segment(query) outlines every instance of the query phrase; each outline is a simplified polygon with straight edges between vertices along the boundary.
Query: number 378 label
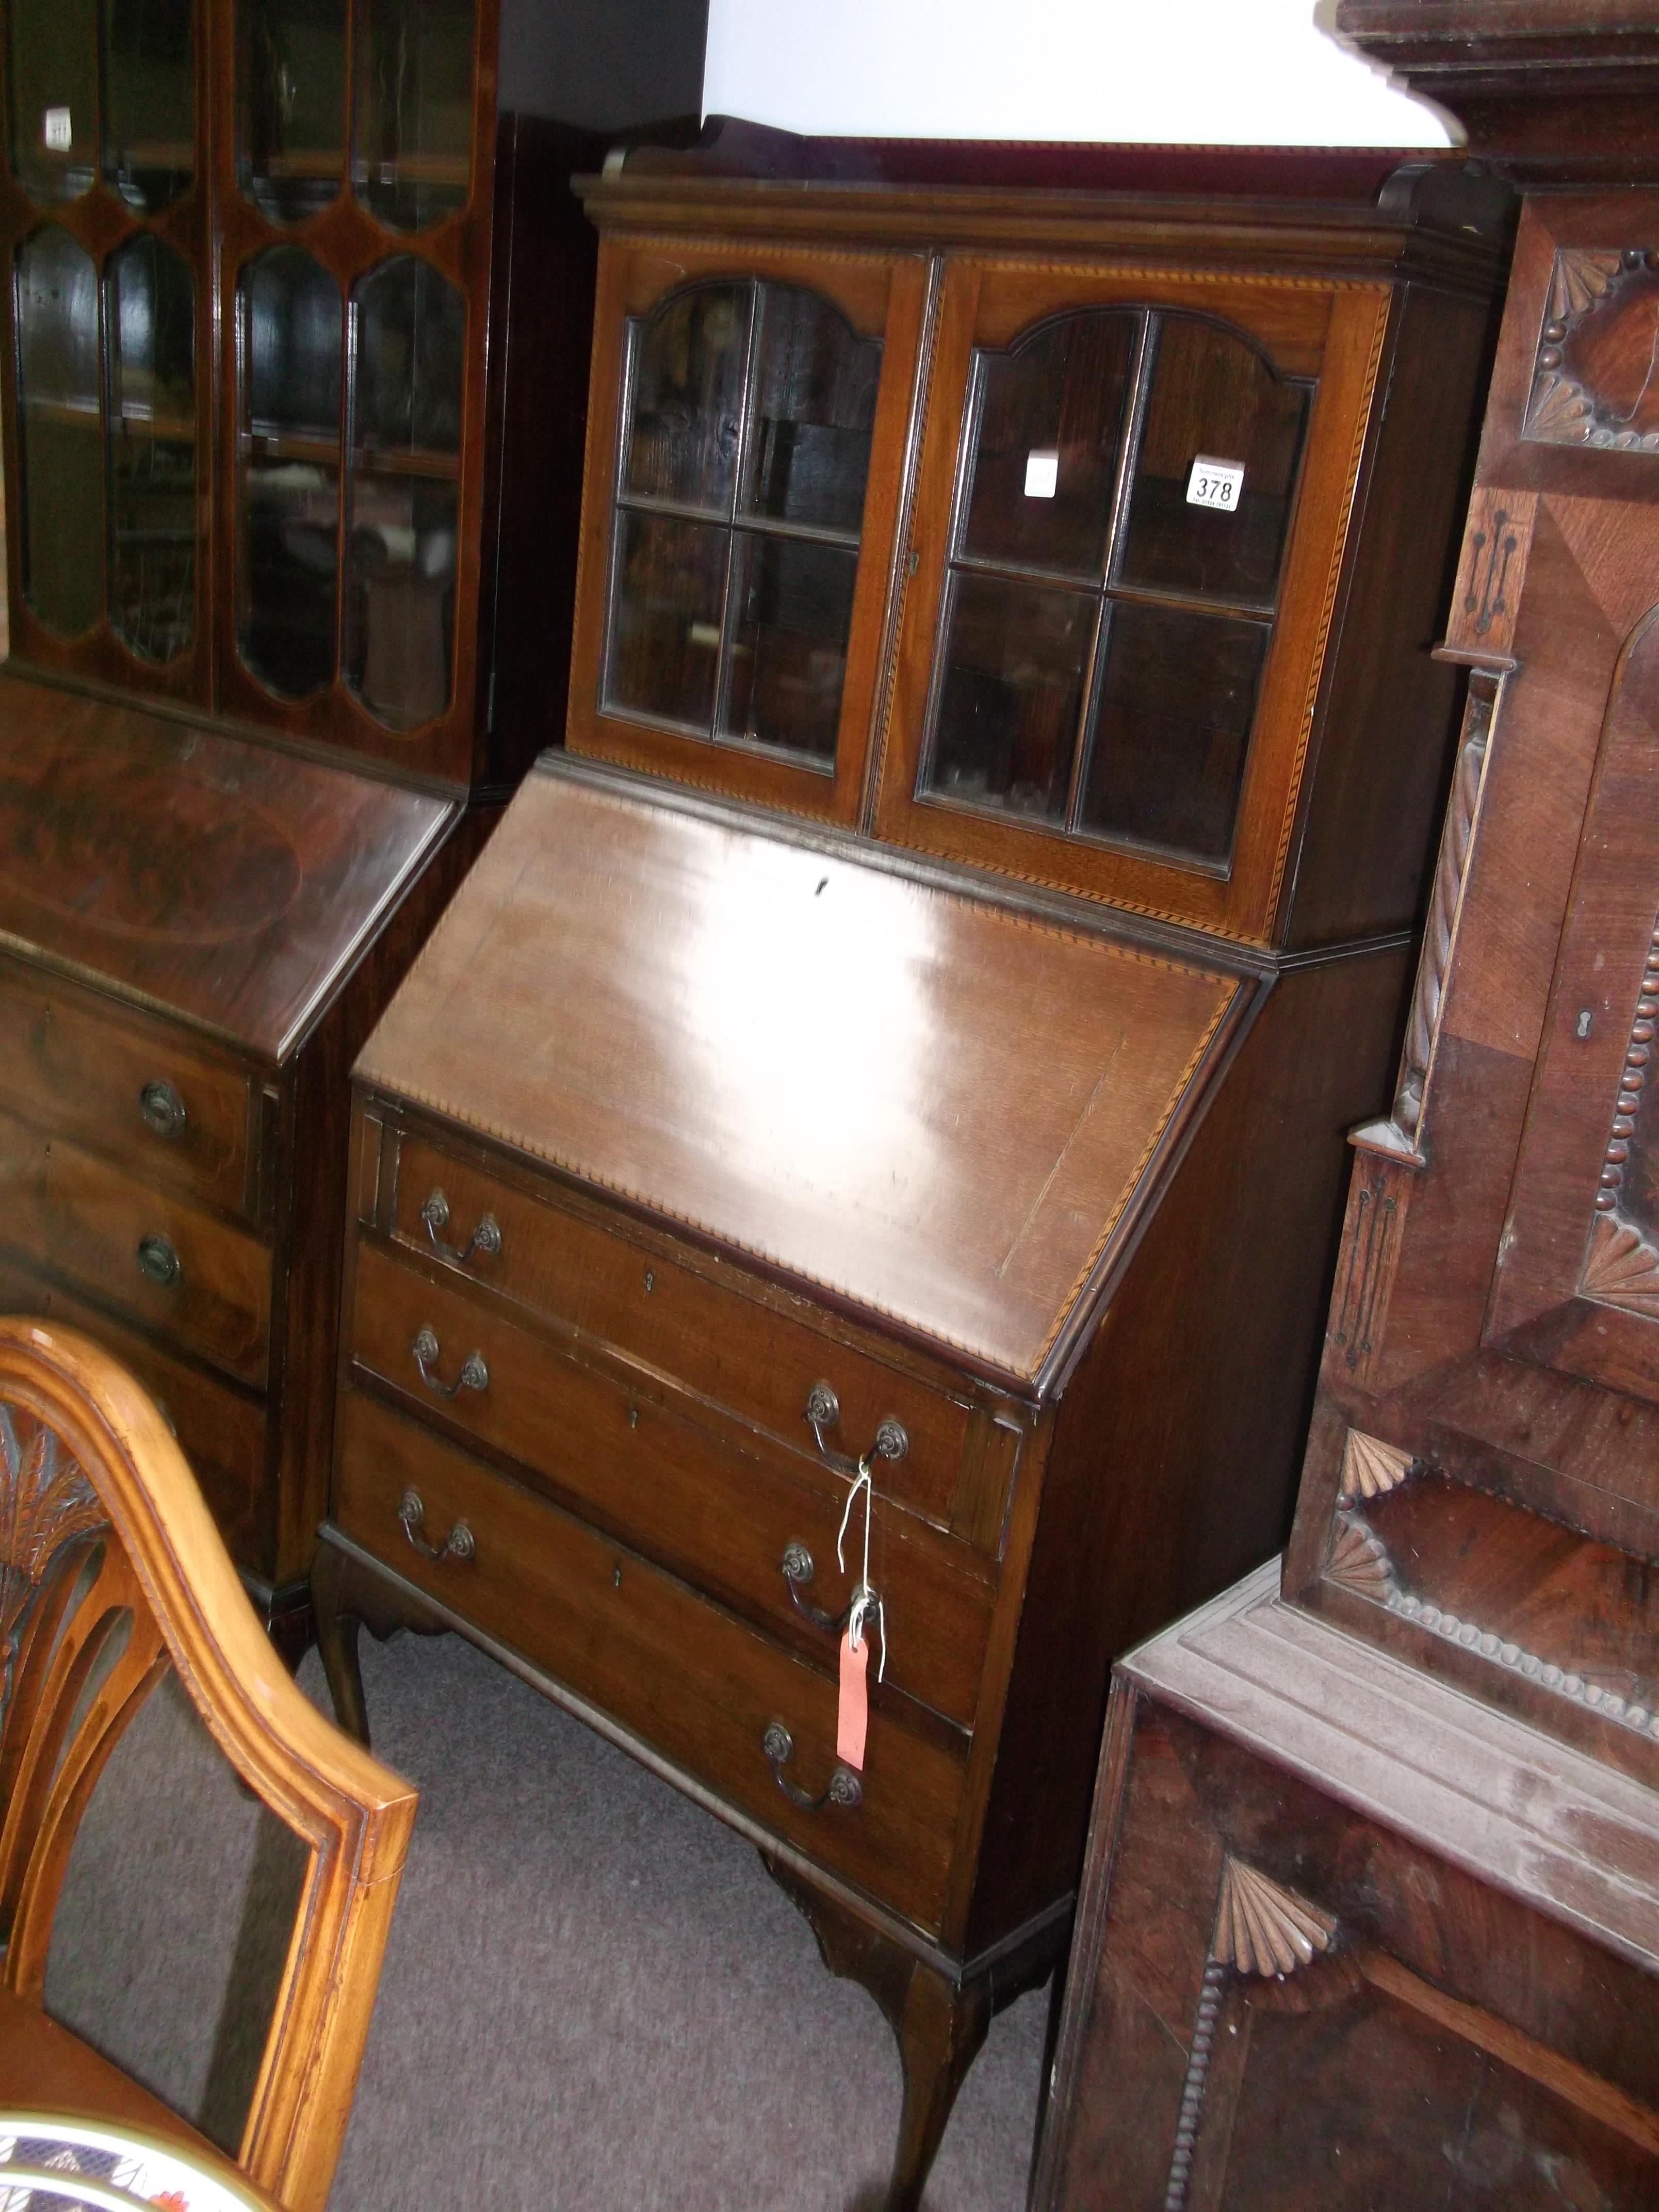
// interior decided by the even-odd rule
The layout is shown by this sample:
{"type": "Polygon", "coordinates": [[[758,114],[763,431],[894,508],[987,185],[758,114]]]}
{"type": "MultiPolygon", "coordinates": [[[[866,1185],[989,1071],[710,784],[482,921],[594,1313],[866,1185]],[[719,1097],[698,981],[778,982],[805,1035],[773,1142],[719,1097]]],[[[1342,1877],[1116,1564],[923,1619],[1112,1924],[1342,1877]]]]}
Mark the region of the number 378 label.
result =
{"type": "Polygon", "coordinates": [[[1231,513],[1237,511],[1246,473],[1243,465],[1200,455],[1193,462],[1186,492],[1188,504],[1231,513]]]}

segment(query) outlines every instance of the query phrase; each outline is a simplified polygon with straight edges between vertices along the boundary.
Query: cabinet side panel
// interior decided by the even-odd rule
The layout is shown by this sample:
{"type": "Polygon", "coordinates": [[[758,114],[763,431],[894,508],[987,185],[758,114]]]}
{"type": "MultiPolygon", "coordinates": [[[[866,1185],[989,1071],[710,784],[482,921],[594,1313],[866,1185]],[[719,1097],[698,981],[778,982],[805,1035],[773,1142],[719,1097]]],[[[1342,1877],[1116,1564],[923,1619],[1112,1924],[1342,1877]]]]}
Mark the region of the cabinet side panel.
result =
{"type": "Polygon", "coordinates": [[[1299,947],[1412,925],[1419,908],[1446,784],[1462,690],[1461,674],[1430,657],[1445,627],[1475,446],[1478,403],[1485,386],[1498,328],[1492,307],[1411,285],[1406,289],[1371,459],[1363,489],[1359,550],[1340,616],[1340,635],[1320,718],[1316,757],[1305,785],[1299,856],[1294,860],[1284,940],[1299,947]]]}
{"type": "Polygon", "coordinates": [[[569,186],[572,173],[598,166],[605,143],[587,133],[532,116],[502,114],[497,129],[495,222],[491,277],[486,496],[481,569],[477,774],[493,790],[511,787],[540,750],[563,739],[582,480],[598,238],[569,186]]]}
{"type": "Polygon", "coordinates": [[[1279,980],[1210,1107],[1060,1409],[984,1832],[968,1949],[988,1943],[1075,1883],[1112,1657],[1267,1557],[1283,1540],[1299,1462],[1346,1180],[1346,1130],[1386,1096],[1408,963],[1403,946],[1296,969],[1279,980]]]}

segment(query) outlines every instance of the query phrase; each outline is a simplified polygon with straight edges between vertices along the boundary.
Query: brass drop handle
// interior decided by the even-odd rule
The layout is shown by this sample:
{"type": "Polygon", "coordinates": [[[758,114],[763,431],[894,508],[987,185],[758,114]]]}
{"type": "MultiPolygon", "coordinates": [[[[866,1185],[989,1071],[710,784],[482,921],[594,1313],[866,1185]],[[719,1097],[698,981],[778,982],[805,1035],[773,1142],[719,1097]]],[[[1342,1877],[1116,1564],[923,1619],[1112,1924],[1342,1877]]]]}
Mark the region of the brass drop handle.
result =
{"type": "Polygon", "coordinates": [[[148,1282],[159,1289],[176,1288],[182,1278],[182,1266],[176,1249],[166,1237],[153,1234],[142,1237],[137,1247],[137,1261],[141,1273],[148,1282]]]}
{"type": "Polygon", "coordinates": [[[447,1198],[441,1188],[434,1188],[420,1211],[432,1249],[447,1259],[464,1267],[477,1254],[493,1257],[501,1254],[502,1241],[501,1228],[493,1214],[487,1212],[481,1216],[465,1247],[452,1246],[438,1233],[447,1226],[451,1216],[447,1198]]]}
{"type": "Polygon", "coordinates": [[[465,1564],[475,1556],[475,1540],[465,1519],[457,1519],[441,1545],[434,1547],[419,1534],[424,1521],[424,1504],[417,1491],[410,1486],[402,1493],[398,1516],[409,1545],[422,1558],[434,1564],[451,1559],[465,1564]]]}
{"type": "Polygon", "coordinates": [[[483,1393],[489,1386],[489,1373],[483,1357],[476,1350],[467,1355],[454,1383],[445,1384],[432,1370],[441,1355],[440,1341],[429,1326],[422,1326],[410,1348],[423,1382],[434,1394],[447,1400],[453,1400],[465,1389],[483,1393]]]}
{"type": "Polygon", "coordinates": [[[179,1136],[185,1126],[188,1115],[180,1093],[172,1083],[163,1079],[155,1079],[143,1085],[137,1096],[141,1117],[152,1133],[169,1139],[179,1136]]]}
{"type": "Polygon", "coordinates": [[[836,1765],[824,1791],[815,1798],[792,1783],[781,1771],[793,1757],[794,1741],[790,1731],[781,1722],[773,1721],[764,1731],[762,1747],[781,1790],[793,1803],[805,1810],[817,1812],[829,1804],[845,1808],[856,1808],[862,1801],[862,1784],[858,1773],[842,1762],[836,1765]]]}
{"type": "Polygon", "coordinates": [[[827,1441],[825,1432],[839,1423],[841,1410],[838,1395],[829,1382],[818,1380],[809,1389],[803,1416],[811,1429],[821,1456],[849,1479],[865,1472],[865,1462],[879,1459],[895,1463],[908,1454],[909,1440],[902,1424],[891,1415],[879,1421],[872,1444],[861,1461],[837,1450],[827,1441]]]}
{"type": "MultiPolygon", "coordinates": [[[[787,1544],[779,1565],[796,1610],[816,1627],[837,1636],[846,1626],[859,1594],[855,1589],[845,1607],[835,1616],[803,1598],[800,1591],[812,1581],[816,1565],[808,1547],[796,1540],[787,1544]]],[[[868,1594],[872,1605],[877,1600],[873,1589],[868,1594]]]]}

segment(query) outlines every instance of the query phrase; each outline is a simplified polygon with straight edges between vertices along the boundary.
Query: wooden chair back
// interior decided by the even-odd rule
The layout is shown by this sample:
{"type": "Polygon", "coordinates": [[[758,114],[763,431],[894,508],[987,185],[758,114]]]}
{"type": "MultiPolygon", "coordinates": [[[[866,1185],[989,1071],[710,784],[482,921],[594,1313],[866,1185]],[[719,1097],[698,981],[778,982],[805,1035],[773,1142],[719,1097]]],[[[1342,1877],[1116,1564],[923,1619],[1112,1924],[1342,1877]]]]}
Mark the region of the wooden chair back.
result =
{"type": "Polygon", "coordinates": [[[113,1359],[82,1335],[41,1321],[0,1319],[0,1989],[40,2006],[52,1921],[76,1829],[112,1748],[169,1664],[236,1775],[309,1850],[308,1867],[236,2162],[290,2212],[322,2212],[344,2134],[417,1794],[325,1719],[294,1683],[262,1631],[183,1455],[152,1400],[113,1359]]]}

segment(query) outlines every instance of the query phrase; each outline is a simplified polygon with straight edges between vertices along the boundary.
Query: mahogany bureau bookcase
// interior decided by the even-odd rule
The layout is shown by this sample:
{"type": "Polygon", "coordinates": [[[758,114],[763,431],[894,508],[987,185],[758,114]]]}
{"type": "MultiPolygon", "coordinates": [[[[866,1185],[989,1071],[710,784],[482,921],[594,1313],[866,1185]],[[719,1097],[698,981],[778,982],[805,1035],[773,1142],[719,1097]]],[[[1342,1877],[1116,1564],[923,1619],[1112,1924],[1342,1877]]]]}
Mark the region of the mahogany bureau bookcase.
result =
{"type": "Polygon", "coordinates": [[[0,1307],[55,1311],[99,1334],[161,1395],[266,1613],[302,1635],[309,1558],[326,1492],[350,1060],[507,791],[557,729],[572,603],[595,251],[568,183],[603,154],[595,129],[694,108],[701,83],[702,0],[639,0],[637,51],[595,59],[578,9],[462,0],[6,0],[0,35],[0,288],[10,664],[0,683],[0,1307]]]}
{"type": "Polygon", "coordinates": [[[898,2032],[907,2086],[890,2203],[912,2206],[991,2009],[1047,1973],[1066,1938],[1111,1655],[1273,1547],[1281,1530],[1336,1226],[1344,1121],[1382,1098],[1460,680],[1430,659],[1506,242],[1508,194],[1442,162],[1391,178],[1388,159],[988,149],[986,167],[1045,161],[1042,187],[922,182],[962,150],[803,143],[726,127],[696,160],[646,151],[585,191],[602,239],[568,749],[542,759],[359,1059],[334,1492],[314,1579],[319,1637],[343,1717],[364,1729],[357,1626],[460,1630],[749,1835],[811,1918],[830,1965],[865,1982],[898,2032]],[[856,1603],[869,1710],[861,1753],[837,1689],[856,1603]]]}
{"type": "Polygon", "coordinates": [[[1528,185],[1444,653],[1471,668],[1471,693],[1393,1108],[1354,1132],[1356,1160],[1299,1501],[1285,1560],[1130,1656],[1113,1695],[1039,2200],[1042,2206],[1279,2208],[1437,2204],[1635,2212],[1659,2203],[1659,1224],[1653,1115],[1659,964],[1659,27],[1615,9],[1351,2],[1341,18],[1358,39],[1467,118],[1473,142],[1528,185]]]}

